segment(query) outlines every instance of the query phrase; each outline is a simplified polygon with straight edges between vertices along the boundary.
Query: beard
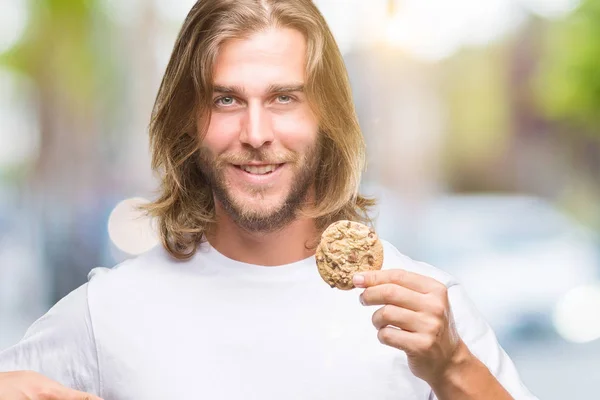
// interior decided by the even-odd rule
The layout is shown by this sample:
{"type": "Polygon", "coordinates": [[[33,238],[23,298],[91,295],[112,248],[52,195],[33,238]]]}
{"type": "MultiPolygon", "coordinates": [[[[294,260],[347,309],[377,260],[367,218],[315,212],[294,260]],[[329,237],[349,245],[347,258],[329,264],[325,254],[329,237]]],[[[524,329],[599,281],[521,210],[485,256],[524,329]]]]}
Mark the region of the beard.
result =
{"type": "MultiPolygon", "coordinates": [[[[320,159],[320,145],[316,143],[302,155],[288,151],[280,153],[269,152],[264,150],[249,149],[235,154],[224,154],[216,157],[208,148],[202,147],[199,152],[198,159],[200,169],[211,187],[215,200],[219,202],[231,219],[240,227],[250,232],[261,232],[266,233],[276,231],[291,223],[296,217],[298,212],[305,203],[310,189],[314,184],[320,159]],[[291,185],[283,202],[279,206],[264,210],[254,209],[238,199],[226,179],[224,171],[232,165],[240,165],[247,164],[253,161],[257,161],[272,164],[286,164],[286,167],[292,167],[294,171],[291,185]]],[[[269,189],[269,186],[260,188],[248,187],[248,191],[257,197],[262,198],[269,189]]]]}

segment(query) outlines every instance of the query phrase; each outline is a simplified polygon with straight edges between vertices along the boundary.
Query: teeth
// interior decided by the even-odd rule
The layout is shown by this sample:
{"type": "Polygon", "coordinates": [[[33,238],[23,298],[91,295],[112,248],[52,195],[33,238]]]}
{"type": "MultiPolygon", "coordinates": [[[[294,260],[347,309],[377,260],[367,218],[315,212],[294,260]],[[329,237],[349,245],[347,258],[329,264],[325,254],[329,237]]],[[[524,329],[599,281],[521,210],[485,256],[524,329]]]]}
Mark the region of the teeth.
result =
{"type": "Polygon", "coordinates": [[[262,175],[265,174],[272,172],[277,168],[277,165],[268,165],[258,166],[242,165],[241,168],[245,171],[252,174],[262,175]]]}

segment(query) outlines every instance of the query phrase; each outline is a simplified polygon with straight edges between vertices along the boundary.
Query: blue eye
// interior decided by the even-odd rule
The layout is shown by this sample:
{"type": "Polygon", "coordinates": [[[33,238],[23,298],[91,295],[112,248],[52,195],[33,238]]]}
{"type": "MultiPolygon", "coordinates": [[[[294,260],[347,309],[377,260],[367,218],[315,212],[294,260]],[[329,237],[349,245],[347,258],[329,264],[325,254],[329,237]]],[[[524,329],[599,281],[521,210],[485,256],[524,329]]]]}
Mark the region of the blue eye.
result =
{"type": "Polygon", "coordinates": [[[289,103],[293,100],[291,96],[285,95],[281,95],[277,97],[277,98],[280,103],[289,103]]]}
{"type": "Polygon", "coordinates": [[[223,97],[218,98],[215,100],[215,104],[225,106],[230,106],[234,104],[235,103],[235,99],[233,97],[229,96],[225,96],[223,97]]]}

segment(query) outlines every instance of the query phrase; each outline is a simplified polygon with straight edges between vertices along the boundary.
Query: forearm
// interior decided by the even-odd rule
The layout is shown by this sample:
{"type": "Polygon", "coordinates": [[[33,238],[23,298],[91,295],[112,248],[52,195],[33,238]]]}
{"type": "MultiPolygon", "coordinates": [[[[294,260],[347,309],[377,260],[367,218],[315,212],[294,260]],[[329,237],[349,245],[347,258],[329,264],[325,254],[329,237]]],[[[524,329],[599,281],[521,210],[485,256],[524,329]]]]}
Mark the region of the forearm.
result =
{"type": "Polygon", "coordinates": [[[434,382],[430,382],[432,389],[439,400],[514,400],[513,398],[491,373],[486,366],[471,353],[465,344],[461,342],[452,360],[451,365],[438,381],[434,382]]]}

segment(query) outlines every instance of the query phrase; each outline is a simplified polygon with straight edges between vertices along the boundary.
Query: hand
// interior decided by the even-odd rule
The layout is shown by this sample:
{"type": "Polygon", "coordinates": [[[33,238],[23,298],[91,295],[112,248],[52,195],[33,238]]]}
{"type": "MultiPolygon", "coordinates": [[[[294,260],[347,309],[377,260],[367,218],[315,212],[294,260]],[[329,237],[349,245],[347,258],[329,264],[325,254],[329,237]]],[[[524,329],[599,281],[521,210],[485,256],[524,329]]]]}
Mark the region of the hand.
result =
{"type": "Polygon", "coordinates": [[[0,399],[5,400],[103,400],[98,397],[93,395],[77,391],[64,387],[40,374],[29,371],[19,371],[15,372],[10,372],[0,373],[0,399]]]}
{"type": "Polygon", "coordinates": [[[466,348],[456,331],[445,285],[431,278],[400,269],[373,271],[356,274],[353,278],[354,286],[365,289],[360,298],[362,305],[383,305],[373,314],[372,321],[378,332],[378,339],[383,344],[400,349],[407,354],[409,366],[413,374],[431,384],[439,380],[452,364],[453,358],[458,349],[466,348]]]}

